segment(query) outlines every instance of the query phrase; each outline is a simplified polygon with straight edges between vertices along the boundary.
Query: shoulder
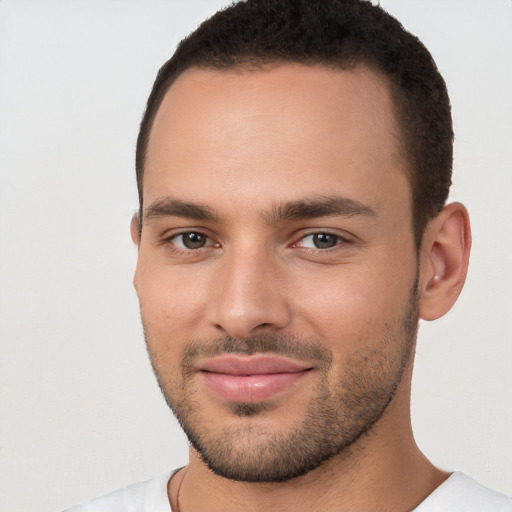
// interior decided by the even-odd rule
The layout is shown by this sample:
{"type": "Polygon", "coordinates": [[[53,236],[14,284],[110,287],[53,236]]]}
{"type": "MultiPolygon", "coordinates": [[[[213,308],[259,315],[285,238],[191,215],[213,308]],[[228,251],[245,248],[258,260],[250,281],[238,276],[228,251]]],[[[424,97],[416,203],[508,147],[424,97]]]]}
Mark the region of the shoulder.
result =
{"type": "Polygon", "coordinates": [[[70,508],[63,512],[171,512],[170,506],[167,496],[167,485],[170,478],[177,471],[168,471],[148,480],[130,485],[84,503],[70,508]]]}
{"type": "Polygon", "coordinates": [[[500,493],[487,488],[480,484],[463,473],[459,472],[455,472],[422,503],[412,512],[444,512],[448,511],[467,512],[512,512],[512,498],[500,493]]]}

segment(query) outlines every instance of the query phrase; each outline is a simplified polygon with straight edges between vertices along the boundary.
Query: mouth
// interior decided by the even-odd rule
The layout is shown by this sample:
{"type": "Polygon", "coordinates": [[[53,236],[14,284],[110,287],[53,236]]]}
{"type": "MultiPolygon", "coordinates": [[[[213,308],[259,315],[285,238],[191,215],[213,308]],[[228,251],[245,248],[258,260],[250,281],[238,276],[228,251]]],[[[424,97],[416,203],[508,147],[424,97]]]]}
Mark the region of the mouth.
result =
{"type": "Polygon", "coordinates": [[[249,356],[230,354],[215,357],[199,364],[197,368],[208,390],[219,399],[230,402],[247,403],[254,403],[261,402],[291,389],[299,383],[313,368],[306,363],[281,357],[266,355],[253,355],[249,356]]]}

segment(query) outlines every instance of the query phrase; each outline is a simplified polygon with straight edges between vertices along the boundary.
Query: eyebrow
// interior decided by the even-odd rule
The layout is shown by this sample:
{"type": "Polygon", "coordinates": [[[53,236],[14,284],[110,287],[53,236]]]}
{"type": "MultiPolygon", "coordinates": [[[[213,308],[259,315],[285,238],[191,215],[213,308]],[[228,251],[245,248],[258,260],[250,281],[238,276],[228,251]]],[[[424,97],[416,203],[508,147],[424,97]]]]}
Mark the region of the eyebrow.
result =
{"type": "Polygon", "coordinates": [[[146,220],[160,217],[173,216],[205,221],[218,221],[219,218],[215,211],[205,205],[184,201],[177,199],[166,197],[167,198],[158,199],[149,206],[144,212],[144,216],[146,220]]]}
{"type": "MultiPolygon", "coordinates": [[[[270,224],[277,224],[284,221],[311,219],[332,216],[341,216],[352,217],[357,216],[378,217],[374,209],[355,200],[341,196],[330,196],[286,202],[274,205],[270,213],[265,214],[265,220],[270,224]]],[[[216,211],[204,204],[190,202],[168,197],[155,200],[144,212],[144,218],[148,220],[159,217],[174,216],[202,221],[219,222],[220,219],[216,211]]]]}
{"type": "Polygon", "coordinates": [[[311,219],[332,216],[345,216],[349,217],[360,216],[377,217],[377,213],[370,207],[352,199],[341,196],[330,196],[310,199],[293,201],[274,206],[272,213],[268,217],[268,222],[273,224],[288,220],[294,220],[311,219]]]}

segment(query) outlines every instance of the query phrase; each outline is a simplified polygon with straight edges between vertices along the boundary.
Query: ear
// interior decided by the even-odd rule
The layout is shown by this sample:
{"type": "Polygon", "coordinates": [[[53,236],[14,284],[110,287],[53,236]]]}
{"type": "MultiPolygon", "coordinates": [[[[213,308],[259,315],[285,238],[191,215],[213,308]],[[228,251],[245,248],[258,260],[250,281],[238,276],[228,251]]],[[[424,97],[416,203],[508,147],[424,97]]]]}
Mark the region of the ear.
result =
{"type": "Polygon", "coordinates": [[[469,216],[465,207],[459,203],[453,203],[448,205],[433,219],[428,224],[422,239],[420,254],[419,312],[420,319],[428,320],[435,320],[448,312],[456,301],[463,287],[466,278],[471,244],[471,237],[469,216]]]}
{"type": "Polygon", "coordinates": [[[140,242],[140,223],[138,213],[135,213],[132,218],[131,221],[130,226],[130,230],[131,238],[134,244],[138,246],[140,242]]]}

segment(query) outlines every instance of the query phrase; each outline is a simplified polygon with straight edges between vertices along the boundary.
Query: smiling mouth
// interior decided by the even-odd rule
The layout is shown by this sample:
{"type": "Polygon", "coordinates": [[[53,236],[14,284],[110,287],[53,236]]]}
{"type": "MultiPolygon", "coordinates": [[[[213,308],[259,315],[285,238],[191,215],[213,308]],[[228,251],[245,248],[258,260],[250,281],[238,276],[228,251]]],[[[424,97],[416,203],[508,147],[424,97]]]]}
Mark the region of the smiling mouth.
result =
{"type": "Polygon", "coordinates": [[[313,368],[304,363],[280,357],[265,355],[242,356],[230,354],[216,357],[208,360],[198,366],[198,370],[208,390],[218,398],[224,401],[243,403],[258,403],[289,390],[299,383],[313,368]]]}

